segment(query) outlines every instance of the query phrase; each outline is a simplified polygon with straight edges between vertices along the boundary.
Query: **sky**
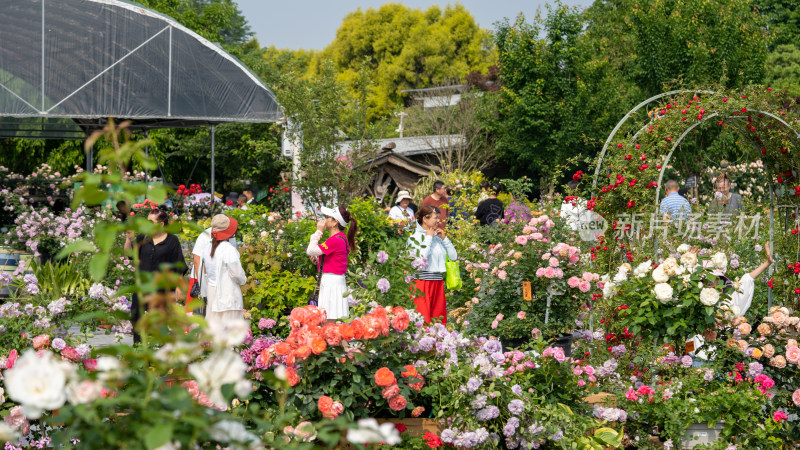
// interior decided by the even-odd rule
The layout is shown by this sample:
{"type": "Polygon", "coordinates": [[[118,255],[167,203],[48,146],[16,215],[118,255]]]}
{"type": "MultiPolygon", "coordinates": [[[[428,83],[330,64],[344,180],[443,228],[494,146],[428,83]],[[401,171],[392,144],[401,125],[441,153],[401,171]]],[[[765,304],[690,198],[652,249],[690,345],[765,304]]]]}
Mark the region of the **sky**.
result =
{"type": "MultiPolygon", "coordinates": [[[[366,9],[370,7],[376,8],[389,1],[357,0],[291,0],[287,1],[265,0],[236,0],[261,46],[266,47],[273,45],[278,48],[297,49],[323,49],[335,38],[336,31],[345,15],[359,8],[366,9]]],[[[482,28],[493,29],[493,24],[507,17],[512,19],[522,12],[528,17],[534,17],[537,9],[541,6],[543,10],[546,2],[542,0],[462,0],[461,2],[471,13],[482,28]]],[[[427,9],[431,5],[447,6],[448,2],[436,2],[421,0],[401,0],[396,2],[415,8],[427,9]]],[[[563,0],[564,5],[586,7],[591,4],[591,0],[563,0]]]]}

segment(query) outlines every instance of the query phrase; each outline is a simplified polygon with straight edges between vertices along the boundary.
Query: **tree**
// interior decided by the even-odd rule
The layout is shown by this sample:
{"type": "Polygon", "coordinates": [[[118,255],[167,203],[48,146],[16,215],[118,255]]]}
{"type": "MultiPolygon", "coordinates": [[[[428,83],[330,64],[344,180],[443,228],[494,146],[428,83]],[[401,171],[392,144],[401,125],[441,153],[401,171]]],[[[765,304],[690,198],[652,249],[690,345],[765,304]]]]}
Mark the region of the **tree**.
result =
{"type": "Polygon", "coordinates": [[[366,101],[370,88],[366,66],[360,71],[360,75],[349,88],[358,94],[354,101],[348,101],[348,86],[337,80],[333,63],[329,61],[322,64],[320,75],[307,80],[291,72],[283,73],[277,94],[280,102],[286,110],[287,121],[287,136],[298,144],[301,149],[299,154],[300,168],[299,176],[293,179],[293,185],[301,197],[313,207],[346,203],[361,192],[371,176],[366,170],[356,170],[375,154],[371,142],[378,133],[378,129],[367,122],[366,101]]]}
{"type": "Polygon", "coordinates": [[[779,45],[773,52],[768,55],[766,64],[767,72],[765,79],[765,84],[774,88],[786,90],[791,96],[800,97],[800,50],[794,45],[791,44],[787,45],[779,45]]]}
{"type": "Polygon", "coordinates": [[[489,32],[478,27],[470,13],[462,5],[448,6],[443,10],[435,5],[424,11],[407,7],[397,3],[388,3],[377,9],[357,10],[347,15],[337,31],[336,39],[313,59],[311,69],[312,74],[319,74],[322,61],[333,60],[340,81],[349,85],[357,78],[362,64],[366,62],[374,87],[368,97],[370,119],[388,115],[397,107],[402,105],[402,90],[420,88],[438,85],[448,79],[462,79],[473,70],[485,70],[492,62],[492,47],[489,32]]]}
{"type": "Polygon", "coordinates": [[[749,84],[763,81],[768,38],[763,19],[756,10],[752,0],[709,0],[700,2],[692,0],[638,0],[633,3],[630,19],[636,57],[636,71],[633,76],[648,96],[662,92],[665,84],[672,83],[681,86],[695,86],[714,82],[730,88],[741,88],[749,84]]]}
{"type": "Polygon", "coordinates": [[[484,170],[494,161],[494,136],[488,124],[496,115],[498,95],[493,92],[475,91],[458,94],[453,93],[437,96],[429,96],[426,101],[434,104],[431,108],[421,103],[408,109],[406,121],[409,135],[417,136],[424,140],[428,146],[437,150],[434,154],[440,167],[444,172],[484,170]]]}
{"type": "Polygon", "coordinates": [[[245,18],[234,0],[138,0],[142,5],[168,15],[183,25],[210,41],[219,43],[226,47],[239,45],[245,43],[253,34],[245,18]]]}
{"type": "Polygon", "coordinates": [[[522,14],[512,23],[505,21],[498,26],[496,37],[500,66],[500,81],[502,85],[498,120],[493,124],[498,136],[497,146],[498,154],[510,167],[515,175],[547,175],[548,169],[567,160],[572,155],[587,151],[582,135],[586,122],[587,113],[583,109],[588,93],[586,87],[578,78],[579,62],[578,39],[584,28],[580,13],[577,9],[560,5],[549,9],[545,19],[538,15],[529,23],[522,14]]]}
{"type": "Polygon", "coordinates": [[[758,11],[762,14],[766,21],[768,28],[774,33],[770,43],[770,48],[774,49],[781,45],[792,44],[797,43],[800,38],[800,8],[796,0],[757,0],[758,11]]]}

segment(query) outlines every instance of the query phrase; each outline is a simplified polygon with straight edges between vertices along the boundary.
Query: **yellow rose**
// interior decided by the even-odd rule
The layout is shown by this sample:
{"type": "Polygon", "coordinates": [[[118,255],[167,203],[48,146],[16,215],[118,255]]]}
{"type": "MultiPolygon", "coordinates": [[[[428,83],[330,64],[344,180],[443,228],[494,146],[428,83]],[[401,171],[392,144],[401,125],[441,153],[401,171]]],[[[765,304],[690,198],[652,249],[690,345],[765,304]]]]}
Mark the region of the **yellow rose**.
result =
{"type": "Polygon", "coordinates": [[[752,357],[756,359],[757,359],[761,358],[762,354],[762,353],[761,349],[757,348],[754,348],[752,353],[752,357]]]}

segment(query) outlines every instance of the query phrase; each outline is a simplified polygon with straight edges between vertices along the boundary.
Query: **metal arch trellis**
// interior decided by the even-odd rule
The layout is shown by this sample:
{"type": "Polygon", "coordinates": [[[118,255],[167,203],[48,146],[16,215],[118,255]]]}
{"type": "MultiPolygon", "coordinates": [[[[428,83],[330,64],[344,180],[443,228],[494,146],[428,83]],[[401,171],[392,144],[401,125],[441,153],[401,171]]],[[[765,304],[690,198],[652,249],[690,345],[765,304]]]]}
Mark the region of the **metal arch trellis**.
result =
{"type": "MultiPolygon", "coordinates": [[[[680,94],[696,93],[715,95],[722,95],[718,92],[709,90],[674,90],[651,97],[634,107],[619,121],[606,140],[599,156],[595,170],[592,188],[592,195],[595,195],[600,172],[609,146],[620,129],[637,111],[651,103],[665,97],[680,94]]],[[[658,179],[658,186],[662,185],[663,178],[665,171],[668,166],[673,154],[685,138],[701,124],[714,117],[719,117],[719,113],[715,112],[707,115],[700,121],[688,127],[673,144],[663,162],[658,179]]],[[[783,205],[776,207],[775,202],[775,191],[770,183],[770,223],[769,238],[770,246],[773,247],[774,239],[775,209],[781,209],[794,208],[796,215],[799,207],[783,205]]],[[[800,133],[784,120],[768,111],[754,110],[753,113],[759,113],[770,117],[783,125],[794,134],[795,138],[800,140],[800,133]]],[[[634,142],[641,133],[649,125],[644,125],[629,139],[634,142]]],[[[660,189],[656,189],[656,197],[654,203],[657,207],[660,197],[660,189]]],[[[771,307],[772,289],[768,290],[768,308],[771,307]]],[[[654,252],[658,252],[658,241],[654,236],[654,252]]],[[[742,119],[745,117],[735,116],[726,116],[725,119],[742,119]]],[[[770,268],[770,272],[774,269],[770,268]]]]}
{"type": "MultiPolygon", "coordinates": [[[[617,124],[608,137],[601,150],[596,167],[592,187],[592,196],[596,194],[597,182],[601,167],[610,144],[613,140],[617,133],[633,114],[649,104],[662,98],[678,94],[694,93],[709,94],[714,95],[719,93],[715,91],[707,90],[675,90],[662,93],[651,97],[632,108],[617,124]]],[[[641,132],[641,131],[647,127],[646,125],[637,131],[631,139],[635,140],[641,132]]]]}

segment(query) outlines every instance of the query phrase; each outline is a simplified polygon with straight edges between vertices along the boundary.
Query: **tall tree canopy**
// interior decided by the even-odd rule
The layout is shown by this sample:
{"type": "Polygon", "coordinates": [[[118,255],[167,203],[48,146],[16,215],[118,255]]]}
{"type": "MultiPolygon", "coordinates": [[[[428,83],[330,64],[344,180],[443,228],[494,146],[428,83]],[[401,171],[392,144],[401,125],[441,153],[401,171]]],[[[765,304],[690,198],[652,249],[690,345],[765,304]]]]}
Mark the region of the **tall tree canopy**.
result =
{"type": "Polygon", "coordinates": [[[322,61],[333,60],[340,81],[350,85],[358,76],[362,63],[366,62],[370,70],[374,85],[368,98],[371,119],[392,113],[395,107],[402,104],[401,90],[430,87],[456,80],[461,82],[471,70],[485,71],[493,62],[492,45],[489,32],[478,27],[473,17],[462,5],[448,6],[443,9],[433,6],[424,11],[420,9],[413,9],[397,3],[387,3],[377,9],[357,10],[347,15],[338,30],[334,41],[313,58],[311,70],[313,74],[319,74],[322,61]]]}

